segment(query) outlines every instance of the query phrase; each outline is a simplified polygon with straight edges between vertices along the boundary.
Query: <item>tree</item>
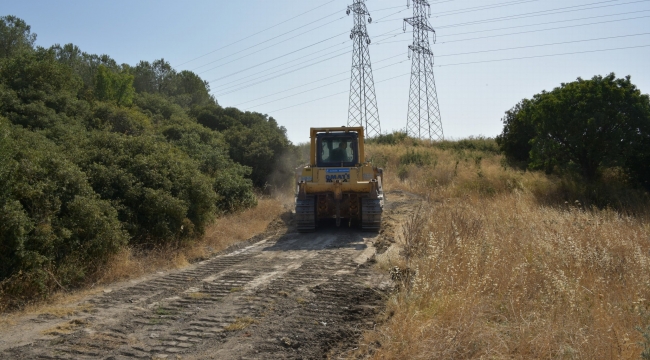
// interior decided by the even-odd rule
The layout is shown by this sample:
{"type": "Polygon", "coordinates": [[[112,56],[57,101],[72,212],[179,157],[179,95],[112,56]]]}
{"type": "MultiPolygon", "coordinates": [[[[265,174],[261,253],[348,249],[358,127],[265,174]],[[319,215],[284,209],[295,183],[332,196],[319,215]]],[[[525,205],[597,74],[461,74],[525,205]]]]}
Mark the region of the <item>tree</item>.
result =
{"type": "Polygon", "coordinates": [[[590,181],[597,179],[604,168],[620,167],[632,175],[643,178],[643,161],[638,158],[648,153],[647,147],[650,130],[650,99],[632,84],[629,76],[623,79],[617,79],[613,73],[605,77],[595,76],[590,80],[578,79],[574,82],[563,84],[549,92],[543,92],[534,96],[532,100],[525,100],[507,114],[505,120],[504,131],[499,137],[499,144],[506,155],[515,158],[524,158],[523,152],[530,146],[528,162],[531,168],[543,168],[550,170],[556,167],[574,169],[590,181]]]}
{"type": "Polygon", "coordinates": [[[113,72],[103,65],[99,65],[97,72],[95,83],[95,94],[98,100],[111,101],[121,106],[131,106],[135,92],[133,85],[134,76],[125,71],[117,72],[113,72]]]}
{"type": "Polygon", "coordinates": [[[97,73],[100,65],[115,73],[130,71],[125,65],[119,66],[116,61],[107,55],[103,55],[89,54],[80,50],[77,46],[70,44],[62,45],[56,44],[50,48],[55,54],[57,61],[70,67],[83,81],[86,98],[91,99],[95,88],[97,73]]]}
{"type": "Polygon", "coordinates": [[[148,61],[140,61],[136,67],[132,68],[132,72],[135,78],[134,85],[137,91],[138,92],[159,93],[170,96],[174,89],[173,83],[173,79],[177,74],[170,64],[163,59],[159,59],[150,64],[148,61]]]}
{"type": "Polygon", "coordinates": [[[503,120],[504,126],[502,134],[496,137],[496,141],[500,148],[505,153],[508,160],[518,162],[524,162],[528,165],[532,146],[529,142],[535,137],[535,127],[531,120],[531,109],[534,103],[530,100],[524,99],[511,109],[507,111],[503,120]]]}
{"type": "Polygon", "coordinates": [[[80,80],[69,67],[58,62],[53,51],[40,48],[34,51],[18,53],[14,56],[5,60],[0,68],[0,112],[14,123],[33,128],[46,128],[51,126],[55,123],[63,121],[70,116],[74,116],[79,109],[77,95],[82,85],[80,80]]]}
{"type": "Polygon", "coordinates": [[[31,50],[32,49],[37,36],[36,34],[31,34],[31,27],[25,23],[25,21],[12,15],[0,17],[0,59],[10,57],[17,52],[27,49],[31,50]]]}

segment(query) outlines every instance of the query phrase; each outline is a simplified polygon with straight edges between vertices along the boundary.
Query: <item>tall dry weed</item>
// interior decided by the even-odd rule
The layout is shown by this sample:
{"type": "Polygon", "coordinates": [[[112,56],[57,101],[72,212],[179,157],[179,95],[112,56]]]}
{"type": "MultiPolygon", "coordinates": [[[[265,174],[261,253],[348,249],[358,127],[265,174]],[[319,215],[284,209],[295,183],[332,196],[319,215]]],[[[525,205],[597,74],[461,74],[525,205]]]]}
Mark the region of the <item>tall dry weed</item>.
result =
{"type": "MultiPolygon", "coordinates": [[[[650,220],[647,204],[644,212],[641,198],[627,203],[639,207],[629,213],[609,207],[599,208],[552,194],[541,195],[539,189],[558,189],[560,180],[542,174],[517,171],[503,167],[499,156],[473,151],[463,152],[426,148],[439,163],[409,168],[408,177],[401,182],[391,171],[399,166],[399,157],[406,152],[398,147],[375,146],[368,152],[386,154],[387,187],[415,192],[429,198],[425,224],[418,230],[426,245],[410,255],[409,266],[416,270],[410,291],[401,291],[389,300],[387,313],[393,315],[384,325],[364,335],[362,351],[375,359],[556,358],[587,359],[614,358],[639,358],[644,348],[650,316],[650,220]],[[438,179],[451,179],[443,183],[438,179]]],[[[409,249],[406,234],[401,245],[409,249]]]]}

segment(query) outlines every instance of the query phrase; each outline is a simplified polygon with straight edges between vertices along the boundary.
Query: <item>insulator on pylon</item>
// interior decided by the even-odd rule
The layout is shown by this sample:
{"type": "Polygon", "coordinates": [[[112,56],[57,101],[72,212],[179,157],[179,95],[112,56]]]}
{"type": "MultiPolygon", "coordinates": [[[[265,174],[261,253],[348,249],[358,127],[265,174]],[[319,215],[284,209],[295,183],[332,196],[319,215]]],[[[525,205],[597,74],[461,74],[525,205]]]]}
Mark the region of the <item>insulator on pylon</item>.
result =
{"type": "Polygon", "coordinates": [[[366,41],[367,44],[369,45],[371,42],[370,38],[367,38],[366,41]]]}
{"type": "Polygon", "coordinates": [[[353,39],[353,33],[350,34],[350,39],[353,39]]]}
{"type": "Polygon", "coordinates": [[[351,14],[350,13],[350,9],[348,8],[346,12],[347,15],[351,14]]]}
{"type": "Polygon", "coordinates": [[[372,23],[372,19],[370,16],[368,19],[368,23],[372,23]]]}

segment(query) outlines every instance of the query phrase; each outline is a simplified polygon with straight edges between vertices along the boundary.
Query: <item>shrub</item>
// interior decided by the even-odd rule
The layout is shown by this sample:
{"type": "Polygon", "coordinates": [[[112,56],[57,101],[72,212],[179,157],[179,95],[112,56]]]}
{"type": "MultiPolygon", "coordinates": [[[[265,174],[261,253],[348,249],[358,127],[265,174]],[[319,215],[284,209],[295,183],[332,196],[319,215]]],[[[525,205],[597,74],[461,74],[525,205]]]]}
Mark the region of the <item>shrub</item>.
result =
{"type": "Polygon", "coordinates": [[[404,142],[409,137],[405,132],[396,131],[389,134],[381,134],[374,138],[369,138],[365,141],[370,144],[396,145],[404,142]]]}
{"type": "Polygon", "coordinates": [[[214,215],[217,197],[212,188],[212,182],[209,177],[201,173],[198,164],[176,148],[152,136],[130,137],[114,133],[96,132],[90,135],[90,140],[83,148],[83,157],[77,160],[80,167],[85,170],[94,189],[105,199],[111,199],[118,210],[120,219],[133,237],[135,242],[150,243],[172,242],[190,239],[192,235],[201,234],[214,215]],[[191,224],[188,228],[184,223],[191,224]]]}
{"type": "MultiPolygon", "coordinates": [[[[0,191],[0,267],[0,279],[7,279],[17,275],[30,281],[15,288],[5,282],[7,289],[25,289],[25,294],[44,295],[50,286],[47,280],[53,275],[62,286],[80,284],[89,272],[94,271],[109,255],[114,253],[127,242],[127,236],[117,218],[117,213],[108,201],[101,200],[88,183],[85,175],[77,166],[60,155],[56,146],[41,135],[10,125],[4,120],[0,120],[0,181],[3,185],[0,191]]],[[[20,293],[12,294],[21,297],[20,293]]]]}
{"type": "Polygon", "coordinates": [[[399,160],[400,164],[406,165],[413,164],[417,166],[423,166],[431,164],[431,155],[427,152],[424,151],[418,152],[412,149],[407,151],[405,154],[401,156],[399,160]]]}

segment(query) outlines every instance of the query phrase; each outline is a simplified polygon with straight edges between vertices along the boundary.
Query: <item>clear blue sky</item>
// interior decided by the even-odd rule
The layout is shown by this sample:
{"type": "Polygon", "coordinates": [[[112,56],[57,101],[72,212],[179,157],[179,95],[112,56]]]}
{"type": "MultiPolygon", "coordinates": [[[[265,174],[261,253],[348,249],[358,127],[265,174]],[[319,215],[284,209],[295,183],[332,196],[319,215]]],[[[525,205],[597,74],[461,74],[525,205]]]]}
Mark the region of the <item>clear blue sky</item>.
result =
{"type": "MultiPolygon", "coordinates": [[[[192,70],[210,82],[212,91],[221,105],[269,114],[287,129],[289,137],[295,143],[307,141],[309,126],[346,125],[352,42],[348,39],[353,17],[344,15],[346,7],[353,0],[193,1],[70,1],[0,0],[0,15],[15,15],[25,20],[38,35],[37,45],[48,47],[57,43],[73,43],[88,53],[108,54],[119,62],[134,65],[139,61],[164,58],[179,70],[192,70]]],[[[500,133],[503,113],[522,99],[580,77],[589,78],[614,72],[620,77],[629,75],[644,94],[650,92],[650,45],[650,31],[650,0],[441,0],[431,2],[433,14],[429,21],[437,31],[437,43],[432,45],[435,56],[435,74],[444,131],[447,138],[460,138],[479,135],[494,136],[500,133]],[[538,56],[583,52],[584,53],[543,57],[538,56]],[[628,48],[608,51],[593,50],[628,48]]],[[[366,0],[374,22],[367,27],[374,44],[370,47],[382,131],[404,129],[406,120],[410,65],[406,49],[411,40],[410,28],[403,34],[401,19],[412,15],[404,0],[366,0]]]]}

